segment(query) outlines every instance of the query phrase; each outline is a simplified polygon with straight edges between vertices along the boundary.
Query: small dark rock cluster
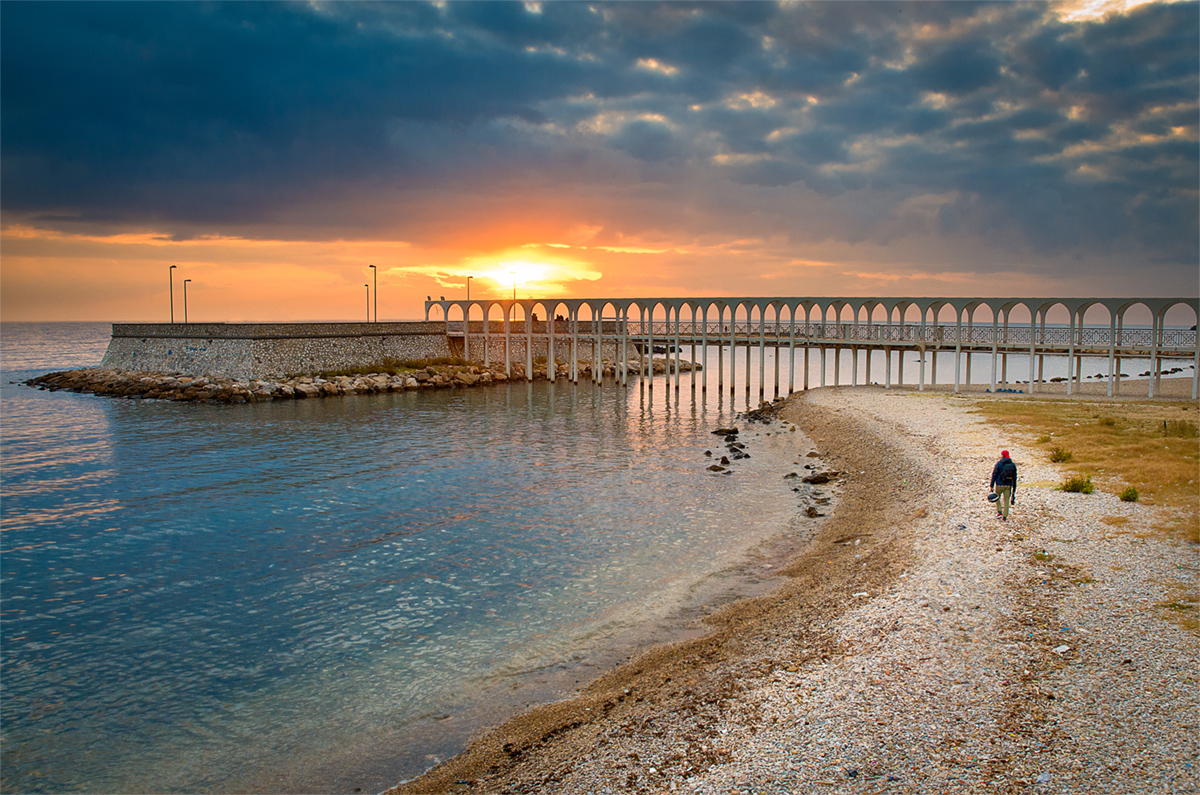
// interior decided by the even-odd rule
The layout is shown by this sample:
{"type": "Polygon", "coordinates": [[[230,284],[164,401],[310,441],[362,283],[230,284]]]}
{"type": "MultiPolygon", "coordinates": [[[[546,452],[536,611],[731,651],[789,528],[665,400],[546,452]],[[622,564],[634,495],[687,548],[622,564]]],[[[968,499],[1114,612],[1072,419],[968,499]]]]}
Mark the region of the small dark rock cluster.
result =
{"type": "MultiPolygon", "coordinates": [[[[745,445],[738,441],[739,433],[739,428],[735,427],[716,428],[712,433],[722,437],[729,455],[721,455],[719,462],[706,467],[711,471],[728,475],[734,472],[728,468],[732,460],[738,460],[749,458],[750,454],[745,451],[745,445]]],[[[713,454],[711,450],[705,450],[705,456],[710,458],[713,454]]]]}
{"type": "MultiPolygon", "coordinates": [[[[740,437],[740,429],[735,426],[714,428],[712,434],[721,437],[726,447],[727,455],[721,455],[718,462],[710,464],[706,469],[715,473],[728,475],[733,474],[731,462],[751,457],[740,437]]],[[[832,483],[843,474],[833,470],[817,472],[812,464],[805,464],[804,468],[808,473],[791,472],[783,476],[784,480],[798,481],[809,486],[832,483]]],[[[777,420],[780,411],[787,402],[783,397],[771,402],[763,402],[759,408],[737,415],[748,422],[768,424],[777,420]]],[[[804,514],[810,518],[825,516],[818,507],[830,504],[830,498],[815,489],[806,489],[796,485],[791,491],[801,493],[804,514]]],[[[704,454],[707,458],[714,458],[713,450],[706,450],[704,454]]],[[[806,457],[815,458],[820,455],[813,450],[806,457]]],[[[788,432],[795,432],[795,426],[788,424],[788,432]]]]}

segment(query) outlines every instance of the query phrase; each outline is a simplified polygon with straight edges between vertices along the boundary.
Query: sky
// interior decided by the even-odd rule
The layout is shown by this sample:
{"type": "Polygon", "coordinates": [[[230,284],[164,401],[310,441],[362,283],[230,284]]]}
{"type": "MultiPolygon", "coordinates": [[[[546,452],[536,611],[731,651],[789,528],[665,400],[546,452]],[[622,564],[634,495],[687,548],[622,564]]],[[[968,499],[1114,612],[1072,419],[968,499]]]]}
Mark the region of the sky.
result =
{"type": "Polygon", "coordinates": [[[834,296],[1196,296],[1200,289],[1200,3],[752,2],[86,3],[0,2],[0,319],[166,321],[172,306],[180,320],[186,278],[190,321],[361,320],[373,282],[380,320],[421,318],[425,297],[519,297],[834,296]]]}

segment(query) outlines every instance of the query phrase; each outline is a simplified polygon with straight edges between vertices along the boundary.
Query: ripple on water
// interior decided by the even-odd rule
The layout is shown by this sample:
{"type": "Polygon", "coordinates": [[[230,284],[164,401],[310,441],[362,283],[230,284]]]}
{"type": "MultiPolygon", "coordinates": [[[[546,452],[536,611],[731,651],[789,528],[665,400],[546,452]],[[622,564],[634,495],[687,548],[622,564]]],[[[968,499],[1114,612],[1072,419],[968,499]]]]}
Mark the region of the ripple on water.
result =
{"type": "MultiPolygon", "coordinates": [[[[464,716],[475,706],[504,701],[511,684],[590,659],[622,632],[663,619],[689,598],[697,581],[735,562],[747,547],[787,526],[796,505],[765,456],[756,456],[733,478],[713,478],[702,470],[709,426],[724,419],[715,408],[612,387],[519,384],[492,389],[222,407],[104,399],[68,394],[5,389],[3,621],[5,788],[231,792],[262,780],[264,769],[334,785],[311,770],[342,748],[371,760],[396,747],[398,728],[424,731],[432,716],[464,716]],[[8,433],[9,417],[21,418],[21,432],[8,433]]],[[[428,760],[411,754],[385,775],[411,774],[428,760]]],[[[455,718],[438,724],[454,744],[470,731],[455,718]]]]}

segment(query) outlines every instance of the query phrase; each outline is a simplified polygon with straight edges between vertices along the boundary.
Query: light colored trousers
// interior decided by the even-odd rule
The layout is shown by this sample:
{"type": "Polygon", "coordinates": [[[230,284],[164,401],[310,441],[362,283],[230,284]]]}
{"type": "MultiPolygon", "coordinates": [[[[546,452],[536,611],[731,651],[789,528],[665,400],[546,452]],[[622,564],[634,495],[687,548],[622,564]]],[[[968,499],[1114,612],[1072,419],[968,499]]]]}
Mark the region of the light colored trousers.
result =
{"type": "Polygon", "coordinates": [[[996,485],[996,491],[999,496],[997,507],[998,512],[1007,519],[1009,513],[1013,486],[1008,485],[996,485]]]}

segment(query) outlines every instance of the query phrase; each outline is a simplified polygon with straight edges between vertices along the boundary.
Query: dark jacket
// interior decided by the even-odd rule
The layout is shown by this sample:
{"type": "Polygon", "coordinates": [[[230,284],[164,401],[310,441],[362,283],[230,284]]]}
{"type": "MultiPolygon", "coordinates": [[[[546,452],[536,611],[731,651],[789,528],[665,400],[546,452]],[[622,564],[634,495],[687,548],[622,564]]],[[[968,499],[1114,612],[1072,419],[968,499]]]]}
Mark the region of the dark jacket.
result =
{"type": "Polygon", "coordinates": [[[1015,463],[1009,458],[1002,457],[995,465],[991,478],[990,487],[993,488],[998,485],[1003,486],[1011,486],[1013,496],[1015,496],[1017,483],[1017,469],[1015,463]]]}

